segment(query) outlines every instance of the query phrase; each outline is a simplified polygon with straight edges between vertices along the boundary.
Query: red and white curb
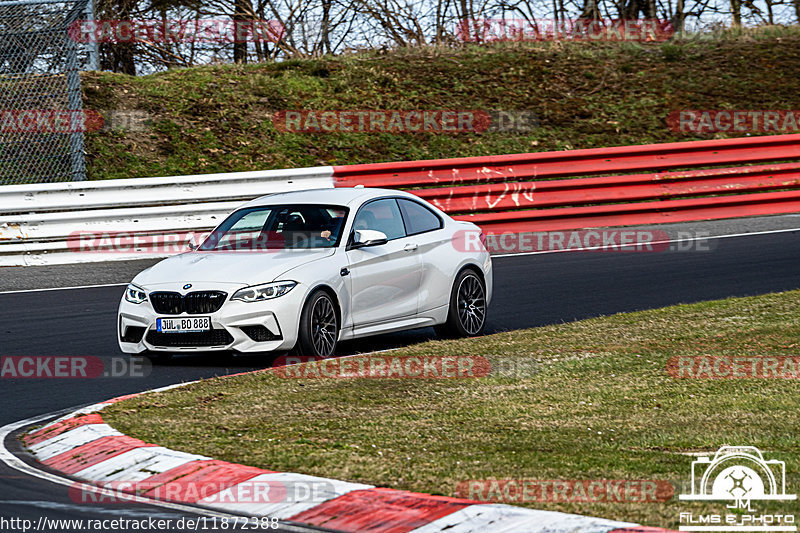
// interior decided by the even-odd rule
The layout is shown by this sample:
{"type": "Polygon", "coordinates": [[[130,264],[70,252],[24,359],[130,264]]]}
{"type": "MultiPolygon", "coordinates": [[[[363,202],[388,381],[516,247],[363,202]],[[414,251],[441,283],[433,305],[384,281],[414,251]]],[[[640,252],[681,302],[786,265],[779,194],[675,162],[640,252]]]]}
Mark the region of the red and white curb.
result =
{"type": "MultiPolygon", "coordinates": [[[[98,412],[107,406],[137,394],[117,398],[77,410],[23,436],[22,441],[38,461],[51,468],[90,484],[146,498],[196,506],[234,515],[276,518],[285,521],[347,532],[431,533],[445,530],[449,533],[486,532],[566,533],[571,532],[596,533],[654,533],[668,530],[598,518],[416,493],[293,473],[280,473],[168,449],[124,435],[105,423],[98,412]],[[242,498],[236,495],[258,493],[262,487],[260,498],[242,498]],[[276,487],[300,487],[306,489],[275,491],[276,487]]],[[[162,391],[176,386],[171,386],[147,392],[162,391]]]]}

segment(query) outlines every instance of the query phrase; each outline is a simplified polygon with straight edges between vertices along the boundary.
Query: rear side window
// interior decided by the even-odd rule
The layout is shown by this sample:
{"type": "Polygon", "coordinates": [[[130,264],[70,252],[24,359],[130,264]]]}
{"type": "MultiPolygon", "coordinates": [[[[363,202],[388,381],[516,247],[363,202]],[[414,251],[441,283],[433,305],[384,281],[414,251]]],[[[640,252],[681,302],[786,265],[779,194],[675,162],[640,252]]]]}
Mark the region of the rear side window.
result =
{"type": "Polygon", "coordinates": [[[442,223],[439,217],[428,208],[414,201],[403,199],[398,199],[398,201],[408,235],[414,235],[442,228],[442,223]]]}
{"type": "Polygon", "coordinates": [[[370,202],[362,207],[357,216],[352,227],[356,230],[365,229],[381,231],[386,235],[388,240],[392,240],[405,236],[405,231],[401,214],[396,202],[394,199],[383,199],[370,202]]]}

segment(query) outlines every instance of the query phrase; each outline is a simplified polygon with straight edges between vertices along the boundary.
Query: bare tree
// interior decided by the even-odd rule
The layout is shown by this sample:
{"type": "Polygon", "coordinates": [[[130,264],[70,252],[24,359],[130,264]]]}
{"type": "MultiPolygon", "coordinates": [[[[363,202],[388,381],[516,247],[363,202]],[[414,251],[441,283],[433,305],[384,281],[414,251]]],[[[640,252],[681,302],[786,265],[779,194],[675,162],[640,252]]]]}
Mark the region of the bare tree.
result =
{"type": "MultiPolygon", "coordinates": [[[[136,75],[136,63],[135,59],[136,45],[132,43],[101,43],[99,47],[101,69],[132,75],[136,75]]],[[[98,2],[97,9],[101,19],[116,21],[129,21],[137,11],[137,0],[106,0],[102,2],[98,2]]]]}
{"type": "Polygon", "coordinates": [[[546,21],[567,22],[572,19],[634,19],[645,18],[669,21],[677,31],[695,28],[800,22],[800,0],[97,0],[97,20],[160,20],[166,27],[172,20],[190,24],[209,19],[232,21],[234,40],[153,40],[139,39],[133,43],[108,42],[101,45],[101,68],[131,74],[215,62],[258,62],[346,53],[356,50],[455,44],[464,39],[481,39],[488,25],[501,21],[496,27],[508,29],[502,21],[514,21],[538,31],[546,21]],[[271,21],[272,33],[268,35],[255,31],[256,25],[264,26],[266,21],[271,21]]]}
{"type": "Polygon", "coordinates": [[[247,63],[248,50],[247,41],[247,23],[255,18],[250,0],[234,0],[234,11],[233,15],[234,29],[233,58],[235,63],[247,63]]]}

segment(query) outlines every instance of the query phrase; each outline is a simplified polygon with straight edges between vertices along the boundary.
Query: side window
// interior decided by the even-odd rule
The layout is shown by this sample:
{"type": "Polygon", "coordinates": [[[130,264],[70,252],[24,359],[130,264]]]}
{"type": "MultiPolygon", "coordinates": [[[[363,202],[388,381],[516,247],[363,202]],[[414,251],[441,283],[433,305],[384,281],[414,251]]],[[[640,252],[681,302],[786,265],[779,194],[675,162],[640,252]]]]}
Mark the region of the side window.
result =
{"type": "Polygon", "coordinates": [[[413,235],[439,229],[443,226],[439,217],[429,209],[416,202],[404,199],[398,199],[398,201],[406,227],[408,235],[413,235]]]}
{"type": "Polygon", "coordinates": [[[380,231],[386,234],[388,240],[400,238],[405,236],[405,230],[402,217],[397,202],[393,199],[383,199],[374,201],[367,204],[360,209],[352,227],[356,230],[363,229],[367,229],[380,231]]]}

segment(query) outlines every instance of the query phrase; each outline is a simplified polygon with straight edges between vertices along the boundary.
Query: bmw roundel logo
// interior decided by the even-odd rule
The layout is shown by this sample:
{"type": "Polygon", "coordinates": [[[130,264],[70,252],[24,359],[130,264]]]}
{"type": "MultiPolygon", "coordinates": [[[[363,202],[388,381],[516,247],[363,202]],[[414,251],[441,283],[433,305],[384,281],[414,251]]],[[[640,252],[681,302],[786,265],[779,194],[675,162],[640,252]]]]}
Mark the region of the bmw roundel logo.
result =
{"type": "Polygon", "coordinates": [[[188,283],[183,286],[184,291],[185,290],[187,290],[191,288],[192,286],[192,284],[188,283]]]}

